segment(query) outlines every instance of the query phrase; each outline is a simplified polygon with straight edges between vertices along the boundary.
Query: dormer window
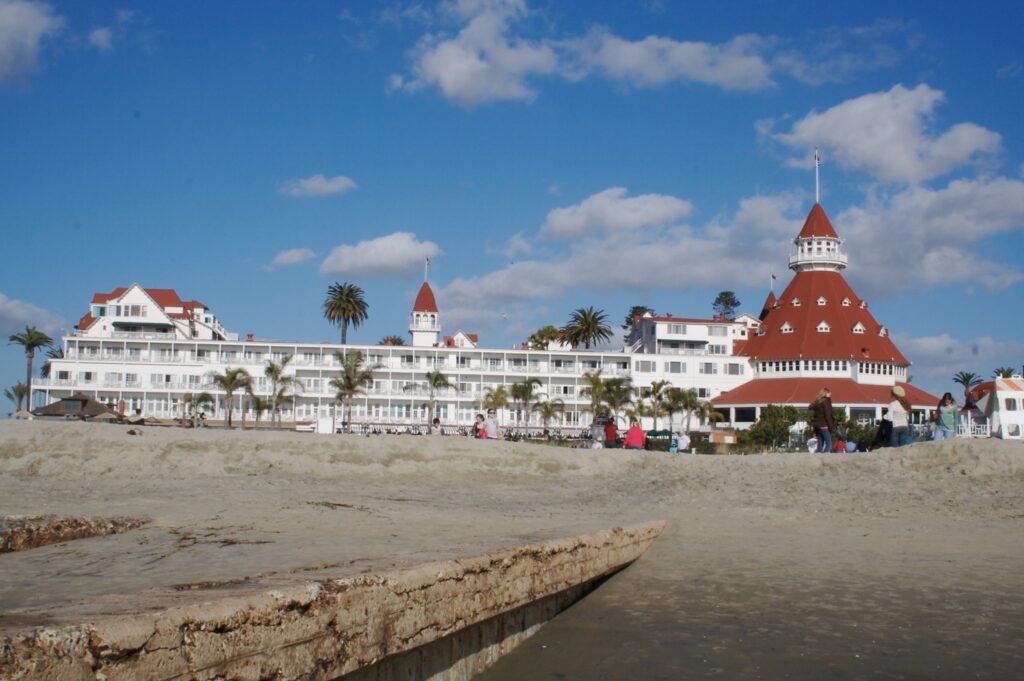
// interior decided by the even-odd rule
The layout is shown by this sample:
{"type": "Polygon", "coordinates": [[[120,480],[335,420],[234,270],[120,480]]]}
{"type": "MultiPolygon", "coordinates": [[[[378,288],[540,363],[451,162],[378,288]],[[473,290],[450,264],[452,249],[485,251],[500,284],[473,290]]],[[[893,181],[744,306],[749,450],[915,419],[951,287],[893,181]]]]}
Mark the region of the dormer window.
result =
{"type": "Polygon", "coordinates": [[[794,332],[793,327],[787,322],[782,325],[780,329],[781,332],[785,334],[790,334],[794,332]]]}
{"type": "Polygon", "coordinates": [[[827,301],[825,297],[824,296],[817,298],[817,305],[820,306],[825,306],[827,301]]]}
{"type": "Polygon", "coordinates": [[[793,298],[792,301],[792,305],[795,307],[799,307],[801,304],[799,298],[793,298]]]}
{"type": "Polygon", "coordinates": [[[861,322],[858,322],[853,328],[852,330],[854,334],[864,334],[866,330],[864,326],[861,322]]]}
{"type": "Polygon", "coordinates": [[[823,320],[819,324],[815,329],[820,333],[826,333],[830,332],[830,327],[827,322],[823,320]]]}
{"type": "Polygon", "coordinates": [[[859,309],[866,309],[867,307],[867,301],[862,300],[859,307],[861,308],[859,309]]]}
{"type": "Polygon", "coordinates": [[[848,297],[844,297],[841,303],[843,307],[850,307],[852,303],[848,297]]]}
{"type": "Polygon", "coordinates": [[[879,331],[878,335],[881,337],[886,337],[888,332],[885,326],[882,326],[879,331]]]}

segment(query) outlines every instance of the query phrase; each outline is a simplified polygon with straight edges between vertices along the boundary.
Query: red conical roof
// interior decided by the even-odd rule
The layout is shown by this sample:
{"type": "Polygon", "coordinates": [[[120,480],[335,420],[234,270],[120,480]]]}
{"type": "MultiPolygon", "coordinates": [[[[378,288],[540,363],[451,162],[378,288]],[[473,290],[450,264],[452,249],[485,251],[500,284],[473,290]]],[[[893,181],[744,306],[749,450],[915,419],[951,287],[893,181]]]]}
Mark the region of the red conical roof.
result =
{"type": "Polygon", "coordinates": [[[424,282],[419,290],[412,309],[413,312],[430,312],[435,313],[439,312],[433,292],[428,282],[424,282]]]}
{"type": "Polygon", "coordinates": [[[824,210],[817,202],[812,208],[797,238],[802,238],[825,237],[838,239],[838,236],[831,224],[824,210]]]}
{"type": "Polygon", "coordinates": [[[858,361],[891,362],[901,365],[910,364],[868,310],[866,305],[854,292],[839,272],[827,271],[803,271],[797,273],[777,301],[762,319],[760,331],[749,339],[742,353],[755,360],[838,359],[851,359],[858,361]],[[830,328],[821,333],[817,327],[823,322],[830,328]]]}

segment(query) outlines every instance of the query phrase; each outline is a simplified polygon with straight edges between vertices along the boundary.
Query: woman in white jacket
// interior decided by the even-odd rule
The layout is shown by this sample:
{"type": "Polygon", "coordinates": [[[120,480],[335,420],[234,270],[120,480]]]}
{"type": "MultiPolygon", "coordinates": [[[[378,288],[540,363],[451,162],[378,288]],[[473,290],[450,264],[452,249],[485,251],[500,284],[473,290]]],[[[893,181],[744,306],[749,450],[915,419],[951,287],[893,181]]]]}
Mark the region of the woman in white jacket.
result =
{"type": "Polygon", "coordinates": [[[892,422],[892,432],[890,438],[890,446],[897,447],[910,443],[909,418],[911,407],[903,387],[897,385],[892,388],[891,393],[894,399],[888,405],[888,412],[881,417],[892,422]]]}

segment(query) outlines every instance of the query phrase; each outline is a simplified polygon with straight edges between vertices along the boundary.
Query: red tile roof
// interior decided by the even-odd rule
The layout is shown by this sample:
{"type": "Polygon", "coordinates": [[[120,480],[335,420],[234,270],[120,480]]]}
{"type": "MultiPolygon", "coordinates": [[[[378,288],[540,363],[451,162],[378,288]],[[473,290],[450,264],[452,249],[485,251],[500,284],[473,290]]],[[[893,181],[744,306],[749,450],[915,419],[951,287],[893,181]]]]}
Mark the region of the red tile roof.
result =
{"type": "Polygon", "coordinates": [[[418,293],[412,308],[413,312],[431,312],[435,313],[439,312],[433,292],[428,282],[424,282],[418,293]]]}
{"type": "Polygon", "coordinates": [[[742,354],[756,360],[804,359],[847,359],[895,363],[901,365],[909,365],[909,361],[902,354],[887,333],[881,334],[882,326],[873,317],[839,272],[825,271],[801,271],[796,274],[776,303],[763,318],[760,331],[750,337],[742,354]],[[816,329],[822,321],[830,327],[829,332],[820,332],[816,329]],[[864,333],[854,333],[853,329],[859,322],[864,328],[864,333]],[[790,333],[782,333],[781,328],[787,324],[794,330],[790,333]],[[818,305],[819,298],[824,298],[826,304],[818,305]],[[849,305],[843,306],[843,300],[849,300],[849,305]]]}
{"type": "Polygon", "coordinates": [[[797,238],[827,237],[838,239],[838,236],[831,224],[824,210],[817,202],[812,208],[797,238]]]}
{"type": "MultiPolygon", "coordinates": [[[[851,379],[817,378],[787,378],[755,379],[716,397],[711,400],[715,406],[737,406],[779,404],[790,404],[802,407],[813,401],[822,387],[828,387],[832,392],[832,400],[835,405],[887,404],[892,401],[891,387],[874,385],[859,384],[851,379]]],[[[939,398],[910,384],[900,384],[906,391],[907,398],[914,407],[936,407],[939,398]]]]}

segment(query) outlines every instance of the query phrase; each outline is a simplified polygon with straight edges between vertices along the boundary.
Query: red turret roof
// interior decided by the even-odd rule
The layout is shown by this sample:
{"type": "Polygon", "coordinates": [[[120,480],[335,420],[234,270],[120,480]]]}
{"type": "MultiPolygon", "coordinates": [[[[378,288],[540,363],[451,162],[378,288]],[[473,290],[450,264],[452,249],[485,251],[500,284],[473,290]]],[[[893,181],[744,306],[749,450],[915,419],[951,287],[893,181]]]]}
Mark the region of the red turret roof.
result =
{"type": "Polygon", "coordinates": [[[838,239],[838,236],[831,224],[824,210],[817,202],[812,208],[798,236],[799,239],[817,237],[825,237],[838,239]]]}
{"type": "Polygon", "coordinates": [[[758,318],[763,321],[767,315],[769,311],[775,307],[777,303],[777,299],[774,294],[774,292],[770,291],[763,305],[762,310],[758,318]]]}
{"type": "Polygon", "coordinates": [[[412,311],[415,312],[430,312],[435,313],[439,312],[433,292],[428,282],[424,282],[419,291],[415,300],[412,311]]]}
{"type": "Polygon", "coordinates": [[[755,360],[810,359],[851,359],[859,361],[892,362],[902,365],[910,365],[883,328],[868,311],[867,304],[855,294],[840,273],[828,271],[803,271],[796,274],[777,302],[763,318],[760,331],[749,339],[742,353],[755,360]],[[817,330],[822,321],[830,328],[826,333],[817,330]],[[784,333],[783,326],[793,331],[784,333]]]}

